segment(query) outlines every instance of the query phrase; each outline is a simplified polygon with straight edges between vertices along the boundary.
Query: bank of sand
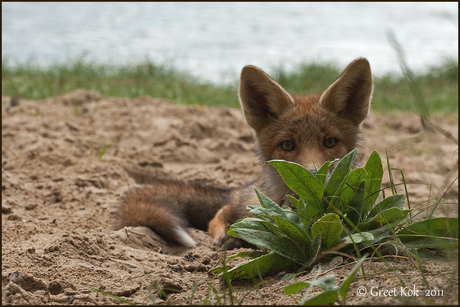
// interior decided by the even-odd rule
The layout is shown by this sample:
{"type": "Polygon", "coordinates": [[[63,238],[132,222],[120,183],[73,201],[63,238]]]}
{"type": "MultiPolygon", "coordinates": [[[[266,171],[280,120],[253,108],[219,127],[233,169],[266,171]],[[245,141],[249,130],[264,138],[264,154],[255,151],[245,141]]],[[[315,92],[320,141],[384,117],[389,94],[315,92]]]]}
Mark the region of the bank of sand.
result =
{"type": "MultiPolygon", "coordinates": [[[[111,227],[111,217],[121,196],[132,186],[153,178],[176,178],[233,187],[246,183],[257,177],[260,167],[253,152],[253,137],[251,131],[244,123],[240,110],[221,107],[180,106],[166,100],[144,97],[135,99],[103,97],[97,92],[78,90],[68,94],[39,101],[20,100],[18,106],[10,106],[12,98],[2,97],[2,303],[25,304],[116,304],[117,300],[99,294],[95,296],[92,289],[100,288],[136,303],[151,304],[147,291],[153,280],[160,286],[174,288],[182,292],[170,296],[178,304],[189,303],[194,285],[201,280],[211,280],[208,270],[218,265],[223,253],[216,250],[209,235],[202,231],[192,230],[191,234],[200,245],[191,249],[169,247],[145,227],[114,231],[111,227]],[[101,160],[98,155],[105,150],[101,160]]],[[[387,151],[391,165],[404,171],[406,181],[421,183],[408,185],[411,206],[417,210],[439,198],[458,174],[458,146],[441,134],[425,135],[419,118],[413,114],[371,115],[363,125],[364,141],[359,154],[366,159],[374,149],[384,158],[387,151]]],[[[435,260],[424,261],[426,285],[417,267],[405,258],[388,258],[389,262],[399,270],[397,279],[381,261],[366,262],[367,277],[354,283],[349,293],[348,303],[392,303],[392,297],[366,295],[359,297],[355,291],[361,286],[389,289],[399,286],[398,277],[409,287],[443,290],[443,295],[435,297],[416,296],[416,302],[457,303],[458,289],[457,261],[441,260],[437,254],[435,260]]],[[[283,294],[283,287],[290,284],[277,275],[264,278],[263,286],[246,296],[244,304],[294,304],[293,300],[283,294]]],[[[458,115],[450,115],[440,118],[433,117],[433,121],[458,139],[458,115]]],[[[457,216],[457,205],[441,203],[436,211],[438,216],[457,216]]],[[[201,282],[194,295],[194,304],[206,296],[207,284],[201,282]]],[[[333,270],[339,282],[351,270],[351,264],[333,270]]],[[[235,282],[234,291],[252,289],[252,282],[235,282]]],[[[444,197],[450,198],[458,196],[458,185],[456,181],[444,197]]],[[[166,302],[152,289],[156,303],[166,302]]],[[[384,187],[389,185],[388,174],[385,170],[384,187]]],[[[312,278],[316,273],[308,273],[301,280],[312,278]]],[[[394,172],[396,182],[401,182],[400,176],[394,172]]],[[[404,193],[401,185],[397,192],[404,193]]]]}

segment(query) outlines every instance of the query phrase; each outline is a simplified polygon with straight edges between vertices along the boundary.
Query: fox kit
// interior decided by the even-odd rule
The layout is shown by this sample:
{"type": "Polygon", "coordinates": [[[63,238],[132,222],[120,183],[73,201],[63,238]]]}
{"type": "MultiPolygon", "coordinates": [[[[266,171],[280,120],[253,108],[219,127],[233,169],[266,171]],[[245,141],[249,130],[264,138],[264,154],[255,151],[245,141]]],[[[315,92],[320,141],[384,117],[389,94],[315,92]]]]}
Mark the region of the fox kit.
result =
{"type": "MultiPolygon", "coordinates": [[[[192,183],[160,180],[149,185],[131,190],[123,199],[117,214],[117,226],[147,226],[167,240],[190,247],[196,246],[195,242],[188,233],[187,226],[209,231],[217,245],[223,246],[229,225],[246,216],[251,216],[246,206],[259,204],[253,186],[280,205],[285,200],[285,196],[293,193],[283,181],[275,168],[265,163],[276,158],[297,163],[313,172],[325,162],[344,157],[349,152],[357,147],[360,134],[360,125],[368,115],[373,86],[372,76],[369,63],[365,58],[358,58],[349,64],[340,76],[322,93],[303,95],[291,95],[259,68],[249,65],[244,67],[241,73],[239,92],[240,103],[246,123],[254,129],[256,154],[263,165],[263,172],[257,181],[236,189],[224,189],[192,183]]],[[[242,245],[242,241],[229,236],[227,240],[227,248],[231,249],[242,245]]]]}

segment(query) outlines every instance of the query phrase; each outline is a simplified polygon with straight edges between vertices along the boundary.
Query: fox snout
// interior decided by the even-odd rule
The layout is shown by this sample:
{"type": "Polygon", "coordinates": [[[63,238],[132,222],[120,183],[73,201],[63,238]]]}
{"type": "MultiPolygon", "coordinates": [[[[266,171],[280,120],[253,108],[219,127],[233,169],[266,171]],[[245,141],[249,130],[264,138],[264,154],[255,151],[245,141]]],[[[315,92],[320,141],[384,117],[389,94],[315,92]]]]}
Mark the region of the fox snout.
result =
{"type": "Polygon", "coordinates": [[[294,162],[301,165],[315,175],[317,172],[326,161],[332,161],[338,158],[343,157],[338,153],[333,153],[325,151],[323,152],[312,153],[310,150],[307,154],[302,155],[302,152],[296,157],[291,156],[290,159],[286,159],[284,160],[294,162]]]}

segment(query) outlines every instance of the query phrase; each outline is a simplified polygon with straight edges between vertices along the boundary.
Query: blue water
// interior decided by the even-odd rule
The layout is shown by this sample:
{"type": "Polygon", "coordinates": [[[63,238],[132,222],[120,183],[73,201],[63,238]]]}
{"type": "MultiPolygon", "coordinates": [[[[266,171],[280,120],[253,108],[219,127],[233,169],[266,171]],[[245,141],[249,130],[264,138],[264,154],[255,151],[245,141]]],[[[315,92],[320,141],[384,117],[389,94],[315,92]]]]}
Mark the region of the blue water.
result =
{"type": "Polygon", "coordinates": [[[32,59],[43,65],[69,60],[85,55],[85,60],[102,63],[120,64],[141,62],[146,56],[158,63],[167,63],[191,72],[199,78],[219,82],[234,80],[243,66],[247,64],[254,64],[269,72],[272,67],[282,64],[291,69],[303,62],[333,62],[343,67],[356,57],[363,56],[370,60],[374,74],[381,74],[400,71],[396,55],[387,38],[387,31],[392,29],[404,50],[409,66],[416,71],[422,72],[447,57],[458,59],[458,3],[451,2],[339,3],[322,2],[266,3],[197,2],[189,3],[158,2],[150,3],[33,3],[2,2],[2,58],[8,57],[11,63],[22,62],[32,59]]]}

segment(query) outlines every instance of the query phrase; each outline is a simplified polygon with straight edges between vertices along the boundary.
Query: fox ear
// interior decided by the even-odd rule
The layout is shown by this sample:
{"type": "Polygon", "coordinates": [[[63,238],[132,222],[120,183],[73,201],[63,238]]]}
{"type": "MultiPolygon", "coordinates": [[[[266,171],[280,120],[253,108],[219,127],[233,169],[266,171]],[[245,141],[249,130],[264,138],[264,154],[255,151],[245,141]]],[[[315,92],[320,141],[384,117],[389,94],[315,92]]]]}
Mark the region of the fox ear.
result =
{"type": "Polygon", "coordinates": [[[239,92],[240,102],[246,123],[256,131],[260,131],[265,126],[272,120],[277,118],[287,110],[294,106],[294,99],[277,83],[264,72],[260,69],[251,65],[244,67],[241,73],[239,92]]]}
{"type": "Polygon", "coordinates": [[[349,64],[337,80],[323,92],[320,100],[323,107],[332,112],[350,120],[359,125],[368,115],[373,87],[372,77],[369,62],[364,58],[358,58],[349,64]]]}

